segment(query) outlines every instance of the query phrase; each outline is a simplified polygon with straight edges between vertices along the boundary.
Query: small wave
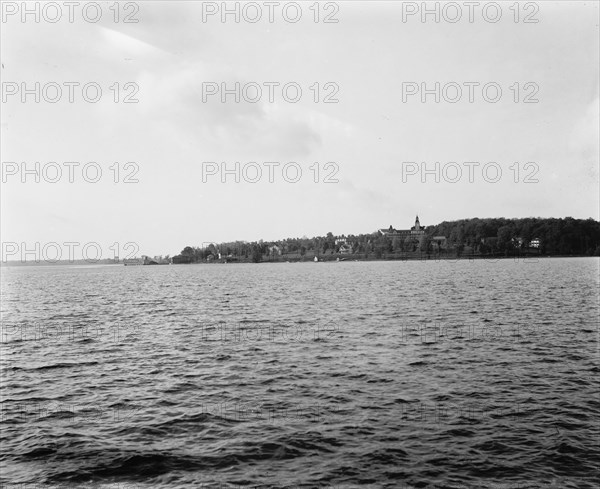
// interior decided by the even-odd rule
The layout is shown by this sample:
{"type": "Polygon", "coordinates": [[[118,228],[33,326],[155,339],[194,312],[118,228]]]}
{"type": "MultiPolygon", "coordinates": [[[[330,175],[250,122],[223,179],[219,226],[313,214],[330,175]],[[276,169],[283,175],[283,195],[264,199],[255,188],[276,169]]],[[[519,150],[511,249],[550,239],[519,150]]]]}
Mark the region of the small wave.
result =
{"type": "Polygon", "coordinates": [[[88,366],[98,365],[100,363],[96,361],[91,362],[69,363],[60,363],[49,365],[40,366],[33,369],[27,369],[29,370],[42,371],[58,369],[75,367],[88,366]]]}

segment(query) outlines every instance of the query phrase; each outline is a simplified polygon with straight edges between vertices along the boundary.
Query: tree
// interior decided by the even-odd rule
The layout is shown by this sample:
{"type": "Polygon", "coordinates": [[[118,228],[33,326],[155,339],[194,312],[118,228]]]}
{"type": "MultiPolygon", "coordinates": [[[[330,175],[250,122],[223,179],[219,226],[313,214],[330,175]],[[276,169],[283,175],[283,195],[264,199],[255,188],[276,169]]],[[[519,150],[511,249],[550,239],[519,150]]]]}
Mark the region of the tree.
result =
{"type": "Polygon", "coordinates": [[[253,243],[252,248],[251,258],[254,263],[258,263],[262,261],[262,254],[260,246],[258,244],[254,244],[253,243]]]}
{"type": "Polygon", "coordinates": [[[500,251],[507,251],[512,249],[512,245],[511,241],[513,237],[513,233],[510,226],[505,225],[499,228],[497,233],[498,241],[498,247],[500,251]]]}

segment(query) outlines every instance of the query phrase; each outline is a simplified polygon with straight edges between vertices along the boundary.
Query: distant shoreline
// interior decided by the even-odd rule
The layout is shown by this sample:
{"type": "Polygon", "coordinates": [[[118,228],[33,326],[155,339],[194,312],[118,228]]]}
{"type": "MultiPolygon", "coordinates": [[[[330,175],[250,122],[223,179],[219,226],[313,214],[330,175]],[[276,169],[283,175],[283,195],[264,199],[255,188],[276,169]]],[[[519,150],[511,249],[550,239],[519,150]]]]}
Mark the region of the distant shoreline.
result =
{"type": "MultiPolygon", "coordinates": [[[[370,257],[352,258],[345,256],[338,261],[335,257],[320,257],[318,263],[366,262],[387,262],[410,261],[435,262],[480,261],[496,262],[509,260],[533,263],[540,259],[571,258],[600,258],[596,256],[584,255],[525,255],[503,256],[486,256],[482,255],[468,256],[432,256],[417,257],[396,257],[382,258],[370,257]]],[[[108,263],[104,260],[97,262],[82,260],[55,262],[27,262],[11,261],[4,263],[0,263],[0,268],[38,267],[69,266],[107,266],[124,267],[123,261],[108,263]]],[[[257,262],[250,260],[215,260],[207,262],[168,264],[178,266],[231,264],[298,263],[317,263],[312,256],[303,260],[299,259],[268,259],[257,262]]],[[[144,267],[164,266],[166,265],[127,265],[133,268],[144,267]]]]}

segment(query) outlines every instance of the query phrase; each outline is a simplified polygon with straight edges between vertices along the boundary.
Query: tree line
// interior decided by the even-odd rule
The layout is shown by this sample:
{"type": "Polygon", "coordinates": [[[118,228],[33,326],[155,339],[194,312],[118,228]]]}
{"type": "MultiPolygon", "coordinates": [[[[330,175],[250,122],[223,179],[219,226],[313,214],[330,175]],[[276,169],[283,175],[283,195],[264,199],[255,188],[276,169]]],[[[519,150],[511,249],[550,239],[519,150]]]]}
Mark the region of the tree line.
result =
{"type": "Polygon", "coordinates": [[[457,247],[469,247],[480,253],[503,252],[512,252],[530,248],[532,241],[539,240],[539,253],[543,255],[571,255],[600,256],[600,223],[592,219],[575,219],[571,217],[564,218],[527,218],[517,219],[497,218],[481,219],[475,218],[441,223],[427,228],[427,236],[440,235],[447,236],[450,243],[457,247]]]}
{"type": "Polygon", "coordinates": [[[533,218],[511,219],[505,218],[465,219],[454,221],[445,221],[436,225],[426,227],[423,234],[400,236],[391,236],[376,232],[363,234],[335,236],[330,232],[323,236],[295,238],[289,238],[268,242],[262,240],[253,242],[237,241],[211,244],[201,247],[188,245],[177,255],[173,257],[173,263],[195,263],[215,261],[242,261],[251,262],[304,260],[317,258],[322,260],[335,259],[394,259],[436,256],[511,256],[519,254],[600,256],[600,222],[590,219],[567,218],[533,218]]]}

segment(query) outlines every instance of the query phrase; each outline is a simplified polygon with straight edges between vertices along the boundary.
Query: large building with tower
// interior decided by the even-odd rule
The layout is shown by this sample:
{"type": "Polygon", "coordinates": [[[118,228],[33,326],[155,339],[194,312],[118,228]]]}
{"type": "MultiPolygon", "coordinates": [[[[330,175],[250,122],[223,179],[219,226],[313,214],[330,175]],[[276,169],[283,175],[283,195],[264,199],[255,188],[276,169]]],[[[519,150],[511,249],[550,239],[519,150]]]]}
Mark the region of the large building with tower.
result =
{"type": "Polygon", "coordinates": [[[388,229],[379,229],[379,233],[387,237],[393,238],[395,237],[404,238],[411,237],[416,239],[420,239],[425,233],[425,227],[420,225],[419,218],[417,214],[414,226],[407,230],[401,230],[395,229],[390,225],[388,229]]]}

